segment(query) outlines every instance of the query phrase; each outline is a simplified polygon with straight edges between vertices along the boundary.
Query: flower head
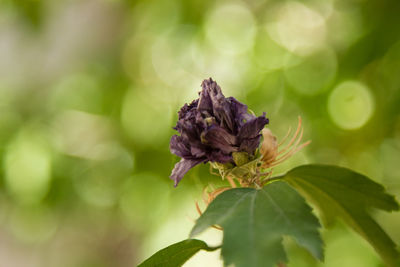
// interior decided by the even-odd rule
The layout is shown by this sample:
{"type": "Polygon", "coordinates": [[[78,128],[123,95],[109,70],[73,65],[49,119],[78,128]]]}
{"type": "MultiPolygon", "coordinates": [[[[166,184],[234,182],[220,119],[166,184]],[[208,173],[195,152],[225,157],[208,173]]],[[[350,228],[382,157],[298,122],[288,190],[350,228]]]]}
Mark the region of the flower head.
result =
{"type": "Polygon", "coordinates": [[[260,132],[268,122],[265,113],[261,116],[257,117],[248,113],[247,106],[241,103],[232,97],[225,98],[218,84],[210,78],[202,82],[202,89],[198,98],[188,105],[184,105],[179,112],[179,118],[175,129],[180,135],[173,135],[170,142],[170,148],[171,152],[182,158],[175,166],[170,177],[175,181],[175,187],[186,173],[190,169],[200,163],[212,162],[223,163],[234,163],[232,155],[233,152],[245,152],[252,156],[260,143],[261,136],[260,132]]]}

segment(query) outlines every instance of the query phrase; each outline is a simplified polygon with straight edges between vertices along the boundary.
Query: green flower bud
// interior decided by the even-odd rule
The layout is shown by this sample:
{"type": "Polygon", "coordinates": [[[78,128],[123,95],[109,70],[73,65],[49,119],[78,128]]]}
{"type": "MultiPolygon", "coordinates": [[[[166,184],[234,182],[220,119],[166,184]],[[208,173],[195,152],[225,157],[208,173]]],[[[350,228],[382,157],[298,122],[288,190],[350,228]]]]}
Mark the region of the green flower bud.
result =
{"type": "Polygon", "coordinates": [[[232,154],[233,160],[236,165],[237,166],[241,166],[249,162],[249,154],[246,152],[233,152],[232,154]]]}

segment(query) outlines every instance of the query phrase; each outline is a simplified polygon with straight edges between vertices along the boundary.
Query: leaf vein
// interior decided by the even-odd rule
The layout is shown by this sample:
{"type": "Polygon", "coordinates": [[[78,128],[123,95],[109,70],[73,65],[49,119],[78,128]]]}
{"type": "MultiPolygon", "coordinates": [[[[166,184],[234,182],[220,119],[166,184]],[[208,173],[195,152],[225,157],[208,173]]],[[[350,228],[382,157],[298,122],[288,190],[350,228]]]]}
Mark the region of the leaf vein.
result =
{"type": "Polygon", "coordinates": [[[285,213],[282,209],[273,199],[269,194],[269,193],[263,190],[261,190],[267,197],[271,203],[272,205],[280,216],[284,218],[286,222],[290,225],[292,225],[292,223],[289,218],[285,215],[285,213]]]}

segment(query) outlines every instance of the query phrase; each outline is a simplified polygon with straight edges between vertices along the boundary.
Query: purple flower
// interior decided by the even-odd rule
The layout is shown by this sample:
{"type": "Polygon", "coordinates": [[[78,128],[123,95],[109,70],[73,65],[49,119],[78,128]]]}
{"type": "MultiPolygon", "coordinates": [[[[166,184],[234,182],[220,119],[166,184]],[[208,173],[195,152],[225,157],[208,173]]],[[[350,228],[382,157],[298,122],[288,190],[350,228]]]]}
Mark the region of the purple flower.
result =
{"type": "Polygon", "coordinates": [[[186,173],[190,169],[200,163],[213,162],[234,164],[232,156],[232,152],[246,152],[250,155],[254,155],[255,150],[258,148],[261,136],[260,132],[269,121],[265,116],[265,112],[262,116],[257,117],[248,113],[247,106],[241,103],[232,97],[225,98],[216,82],[211,79],[202,81],[202,88],[199,98],[190,103],[189,105],[185,104],[178,113],[179,117],[176,127],[174,129],[178,131],[180,135],[173,135],[170,142],[170,149],[172,153],[182,158],[175,166],[170,177],[175,181],[175,187],[186,173]]]}

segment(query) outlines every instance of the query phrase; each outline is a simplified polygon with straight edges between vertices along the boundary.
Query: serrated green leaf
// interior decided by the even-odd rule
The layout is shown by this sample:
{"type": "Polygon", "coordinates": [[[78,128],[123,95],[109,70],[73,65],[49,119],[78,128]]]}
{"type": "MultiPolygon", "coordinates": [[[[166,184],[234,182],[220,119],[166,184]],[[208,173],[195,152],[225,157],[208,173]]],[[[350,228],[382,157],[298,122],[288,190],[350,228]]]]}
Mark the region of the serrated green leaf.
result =
{"type": "Polygon", "coordinates": [[[169,246],[157,252],[138,266],[139,267],[177,267],[181,266],[189,259],[199,251],[201,250],[212,251],[217,249],[220,247],[210,247],[204,242],[200,240],[194,239],[188,239],[169,246]]]}
{"type": "Polygon", "coordinates": [[[284,182],[277,181],[259,190],[250,188],[237,188],[226,191],[218,196],[208,207],[197,221],[191,233],[191,237],[216,224],[223,227],[223,243],[221,253],[226,265],[233,264],[237,267],[271,267],[280,262],[286,262],[287,258],[282,243],[282,235],[291,235],[302,246],[309,250],[316,258],[323,259],[323,244],[318,231],[320,225],[316,217],[311,213],[311,209],[297,192],[284,182]]]}
{"type": "Polygon", "coordinates": [[[394,197],[386,193],[383,186],[371,180],[365,176],[345,168],[325,165],[305,165],[293,169],[282,178],[287,181],[311,201],[321,210],[325,224],[328,225],[337,217],[341,218],[366,239],[377,251],[388,266],[397,266],[396,262],[399,257],[399,253],[395,248],[395,244],[391,239],[369,214],[368,211],[371,207],[388,211],[398,210],[399,206],[394,197]]]}

